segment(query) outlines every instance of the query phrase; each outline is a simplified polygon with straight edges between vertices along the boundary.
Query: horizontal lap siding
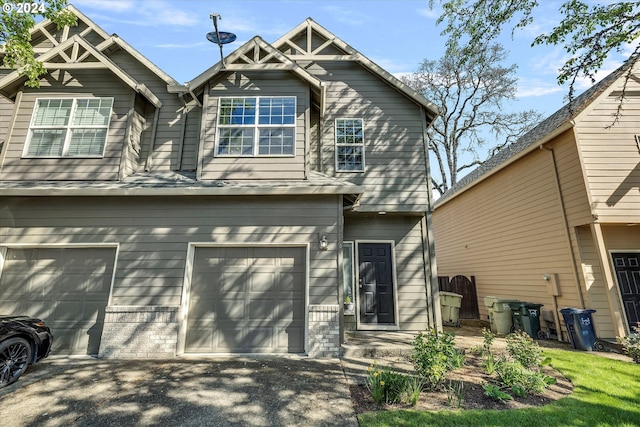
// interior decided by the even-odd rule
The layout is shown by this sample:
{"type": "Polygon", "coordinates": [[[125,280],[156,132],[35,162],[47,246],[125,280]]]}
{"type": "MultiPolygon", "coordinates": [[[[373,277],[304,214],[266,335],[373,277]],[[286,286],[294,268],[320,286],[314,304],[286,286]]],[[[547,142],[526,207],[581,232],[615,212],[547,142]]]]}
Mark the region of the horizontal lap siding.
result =
{"type": "MultiPolygon", "coordinates": [[[[125,51],[119,50],[109,54],[109,58],[133,78],[137,81],[145,84],[162,103],[158,117],[158,121],[153,146],[153,171],[165,171],[178,169],[179,160],[181,155],[180,151],[180,141],[182,129],[181,118],[183,105],[178,95],[167,92],[167,83],[152,72],[125,51]]],[[[150,146],[143,147],[144,156],[140,159],[142,166],[146,162],[150,146]]],[[[153,119],[153,113],[150,113],[149,124],[153,119]]],[[[198,143],[191,140],[184,145],[198,143]]],[[[148,108],[153,111],[153,107],[148,108]]]]}
{"type": "Polygon", "coordinates": [[[122,156],[123,144],[125,139],[127,120],[132,98],[132,89],[124,85],[109,72],[92,70],[75,70],[71,73],[52,72],[41,84],[40,89],[25,89],[17,109],[17,115],[0,175],[0,180],[117,180],[122,156]],[[70,98],[72,97],[113,97],[114,101],[104,157],[100,158],[22,158],[23,152],[36,99],[41,98],[70,98]],[[66,83],[62,88],[57,82],[58,78],[66,83]]]}
{"type": "MultiPolygon", "coordinates": [[[[312,151],[315,159],[321,150],[322,166],[325,173],[362,185],[365,189],[358,211],[395,211],[418,212],[427,210],[428,201],[425,157],[423,139],[423,120],[421,108],[388,84],[354,62],[324,62],[308,69],[327,82],[326,112],[322,125],[322,150],[318,148],[317,140],[313,141],[312,151]],[[336,172],[335,120],[339,118],[362,118],[364,122],[365,152],[365,173],[336,172]]],[[[313,161],[314,168],[318,162],[313,161]]]]}
{"type": "Polygon", "coordinates": [[[220,80],[212,82],[204,115],[205,138],[203,150],[202,175],[202,180],[229,179],[305,179],[305,166],[306,122],[306,111],[310,108],[309,89],[308,84],[302,81],[291,72],[266,72],[261,74],[251,73],[231,74],[220,80]],[[215,151],[219,97],[235,97],[268,96],[296,96],[296,105],[295,156],[271,157],[264,156],[248,157],[216,156],[215,151]]]}
{"type": "Polygon", "coordinates": [[[557,273],[563,296],[558,299],[560,305],[575,305],[579,299],[577,287],[560,206],[550,154],[542,150],[537,150],[502,170],[444,204],[436,207],[433,217],[438,276],[454,276],[459,274],[476,277],[481,318],[488,319],[483,297],[491,295],[518,299],[545,305],[544,309],[551,309],[553,301],[542,275],[557,273]]]}
{"type": "Polygon", "coordinates": [[[119,243],[112,305],[180,305],[187,252],[189,242],[225,244],[310,244],[310,269],[309,304],[337,304],[337,280],[338,196],[309,198],[257,197],[251,199],[235,197],[135,198],[0,198],[0,245],[21,244],[46,245],[119,243]],[[328,251],[318,251],[318,233],[325,234],[330,243],[328,251]]]}
{"type": "Polygon", "coordinates": [[[378,216],[350,215],[345,217],[344,236],[344,241],[367,240],[382,241],[393,240],[395,245],[395,251],[398,305],[398,312],[400,328],[407,331],[423,330],[428,326],[427,319],[425,268],[423,254],[423,241],[421,223],[421,218],[417,216],[378,216]]]}
{"type": "MultiPolygon", "coordinates": [[[[596,336],[603,338],[612,338],[616,336],[612,315],[610,308],[606,285],[601,263],[591,230],[589,226],[576,227],[576,231],[580,244],[581,267],[584,278],[587,291],[585,295],[585,308],[597,310],[593,315],[596,336]]],[[[615,305],[619,311],[619,304],[616,300],[615,305]]],[[[581,308],[577,304],[575,307],[581,308]]]]}
{"type": "MultiPolygon", "coordinates": [[[[10,101],[5,98],[0,96],[0,144],[6,143],[8,136],[9,127],[13,116],[14,103],[10,101]]],[[[2,150],[0,150],[0,159],[2,155],[2,150]]]]}
{"type": "MultiPolygon", "coordinates": [[[[640,154],[635,138],[640,132],[640,97],[632,93],[624,99],[622,115],[612,127],[613,115],[618,108],[619,100],[615,94],[601,97],[577,122],[576,129],[588,187],[592,200],[594,212],[601,222],[637,222],[640,218],[640,154]]],[[[630,78],[627,90],[637,92],[640,88],[640,84],[630,78]]],[[[620,88],[622,84],[620,80],[614,87],[620,88]]]]}

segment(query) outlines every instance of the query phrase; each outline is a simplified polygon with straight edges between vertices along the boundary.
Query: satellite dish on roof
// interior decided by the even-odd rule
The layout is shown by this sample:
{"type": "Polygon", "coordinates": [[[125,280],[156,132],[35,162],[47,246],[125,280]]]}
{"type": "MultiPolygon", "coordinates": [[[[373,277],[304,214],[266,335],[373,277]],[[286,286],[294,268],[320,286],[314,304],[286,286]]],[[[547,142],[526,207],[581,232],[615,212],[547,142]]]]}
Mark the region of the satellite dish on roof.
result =
{"type": "Polygon", "coordinates": [[[231,43],[236,40],[236,35],[232,33],[228,32],[223,32],[218,30],[217,20],[222,18],[219,14],[211,13],[210,17],[213,21],[215,31],[207,33],[206,37],[209,41],[218,45],[220,50],[221,62],[223,68],[225,68],[224,58],[223,53],[222,46],[225,44],[231,43]]]}
{"type": "Polygon", "coordinates": [[[226,44],[231,43],[236,40],[236,35],[232,33],[220,31],[218,32],[211,32],[207,33],[206,38],[211,42],[217,44],[226,44]]]}

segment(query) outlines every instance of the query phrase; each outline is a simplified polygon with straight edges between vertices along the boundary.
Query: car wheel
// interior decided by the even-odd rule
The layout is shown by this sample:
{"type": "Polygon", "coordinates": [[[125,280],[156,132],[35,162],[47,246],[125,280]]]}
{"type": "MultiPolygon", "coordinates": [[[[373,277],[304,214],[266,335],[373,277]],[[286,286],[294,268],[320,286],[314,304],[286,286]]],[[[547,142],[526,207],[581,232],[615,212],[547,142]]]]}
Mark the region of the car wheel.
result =
{"type": "Polygon", "coordinates": [[[24,338],[15,337],[6,340],[0,343],[0,388],[4,387],[16,381],[24,372],[27,368],[31,357],[32,350],[30,344],[24,338]]]}

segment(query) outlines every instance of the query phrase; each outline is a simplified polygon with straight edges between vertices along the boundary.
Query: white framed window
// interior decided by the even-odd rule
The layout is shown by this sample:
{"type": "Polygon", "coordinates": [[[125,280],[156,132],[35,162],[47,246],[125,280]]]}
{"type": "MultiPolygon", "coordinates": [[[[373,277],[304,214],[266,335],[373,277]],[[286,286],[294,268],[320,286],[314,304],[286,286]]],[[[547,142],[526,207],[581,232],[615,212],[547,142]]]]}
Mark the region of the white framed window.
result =
{"type": "Polygon", "coordinates": [[[53,99],[36,99],[34,110],[31,121],[26,145],[22,157],[102,157],[104,153],[113,104],[113,98],[55,98],[53,99]]]}
{"type": "Polygon", "coordinates": [[[365,167],[363,119],[343,118],[341,119],[336,119],[335,125],[336,139],[336,169],[340,172],[363,172],[365,167]]]}
{"type": "Polygon", "coordinates": [[[235,98],[220,98],[218,113],[218,137],[216,151],[217,156],[295,156],[296,97],[237,97],[235,98]]]}

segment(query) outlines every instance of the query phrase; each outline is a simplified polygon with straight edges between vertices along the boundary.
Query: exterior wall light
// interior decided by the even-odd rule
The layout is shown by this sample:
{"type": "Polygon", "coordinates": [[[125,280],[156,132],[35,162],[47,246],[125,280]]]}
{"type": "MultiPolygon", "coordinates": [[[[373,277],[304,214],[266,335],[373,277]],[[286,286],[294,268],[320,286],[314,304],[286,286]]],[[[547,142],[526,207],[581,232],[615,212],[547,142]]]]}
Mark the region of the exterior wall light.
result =
{"type": "Polygon", "coordinates": [[[328,241],[326,235],[322,235],[321,239],[319,241],[319,248],[324,251],[328,250],[328,241]]]}

